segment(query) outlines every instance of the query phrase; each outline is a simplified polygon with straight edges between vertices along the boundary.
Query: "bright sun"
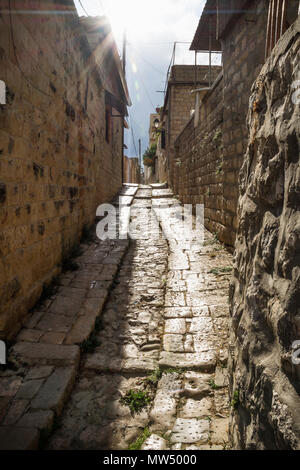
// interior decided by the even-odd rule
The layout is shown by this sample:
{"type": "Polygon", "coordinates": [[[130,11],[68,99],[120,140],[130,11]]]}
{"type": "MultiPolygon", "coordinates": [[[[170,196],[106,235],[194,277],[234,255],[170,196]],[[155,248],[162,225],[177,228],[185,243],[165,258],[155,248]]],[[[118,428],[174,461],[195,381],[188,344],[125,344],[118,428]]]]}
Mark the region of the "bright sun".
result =
{"type": "Polygon", "coordinates": [[[76,7],[78,8],[79,14],[86,14],[94,16],[103,14],[109,18],[115,37],[119,39],[126,29],[129,39],[135,40],[148,39],[163,28],[160,18],[161,13],[168,7],[170,7],[170,0],[152,0],[151,2],[142,0],[80,0],[75,0],[76,7]]]}
{"type": "Polygon", "coordinates": [[[139,0],[114,0],[106,3],[107,15],[111,22],[113,31],[118,35],[126,29],[129,38],[136,39],[146,38],[148,36],[156,32],[157,16],[156,2],[146,2],[139,0]]]}

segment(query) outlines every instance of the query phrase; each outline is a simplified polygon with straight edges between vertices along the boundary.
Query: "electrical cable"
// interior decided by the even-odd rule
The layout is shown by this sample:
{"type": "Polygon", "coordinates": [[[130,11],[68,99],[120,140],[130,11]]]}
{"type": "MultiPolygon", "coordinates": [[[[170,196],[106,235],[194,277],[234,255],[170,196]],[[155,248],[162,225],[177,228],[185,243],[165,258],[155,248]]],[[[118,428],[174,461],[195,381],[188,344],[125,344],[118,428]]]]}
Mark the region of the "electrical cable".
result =
{"type": "Polygon", "coordinates": [[[80,5],[83,10],[87,16],[90,16],[85,9],[82,4],[81,0],[79,0],[80,5]]]}
{"type": "Polygon", "coordinates": [[[30,85],[35,89],[41,93],[48,97],[52,96],[42,90],[38,87],[33,84],[31,80],[27,77],[20,66],[19,61],[17,55],[17,50],[14,37],[13,23],[12,20],[11,0],[9,0],[8,7],[9,5],[10,30],[11,28],[11,37],[13,45],[14,54],[17,66],[21,74],[30,85]]]}
{"type": "Polygon", "coordinates": [[[136,146],[133,127],[132,120],[132,118],[130,112],[129,113],[130,124],[132,139],[135,151],[135,153],[138,157],[137,147],[136,146]]]}

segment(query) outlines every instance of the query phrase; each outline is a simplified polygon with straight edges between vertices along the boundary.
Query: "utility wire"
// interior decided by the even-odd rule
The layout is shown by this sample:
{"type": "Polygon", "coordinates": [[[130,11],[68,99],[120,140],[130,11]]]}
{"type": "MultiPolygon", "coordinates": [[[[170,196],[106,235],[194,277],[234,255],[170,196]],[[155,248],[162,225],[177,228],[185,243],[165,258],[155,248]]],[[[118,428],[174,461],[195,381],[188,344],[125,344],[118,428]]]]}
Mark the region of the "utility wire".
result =
{"type": "Polygon", "coordinates": [[[104,15],[106,15],[106,13],[102,0],[98,0],[99,4],[100,4],[100,8],[101,8],[104,15]]]}
{"type": "Polygon", "coordinates": [[[136,146],[133,127],[132,120],[132,118],[130,112],[129,113],[130,124],[132,139],[134,145],[135,153],[138,157],[137,147],[136,146]]]}
{"type": "Polygon", "coordinates": [[[131,46],[140,58],[154,70],[158,73],[164,76],[165,76],[165,73],[160,70],[154,66],[153,65],[152,63],[146,60],[132,44],[133,43],[128,43],[129,46],[131,46]]]}
{"type": "Polygon", "coordinates": [[[90,16],[87,12],[83,6],[82,2],[80,1],[82,0],[79,0],[80,5],[83,10],[87,16],[90,16]]]}
{"type": "Polygon", "coordinates": [[[12,20],[11,0],[9,0],[9,15],[10,21],[11,37],[13,45],[14,54],[17,66],[20,72],[26,81],[35,89],[41,93],[48,97],[52,96],[42,90],[38,87],[33,84],[31,80],[27,77],[20,66],[19,61],[17,55],[17,50],[14,37],[13,23],[12,20]]]}

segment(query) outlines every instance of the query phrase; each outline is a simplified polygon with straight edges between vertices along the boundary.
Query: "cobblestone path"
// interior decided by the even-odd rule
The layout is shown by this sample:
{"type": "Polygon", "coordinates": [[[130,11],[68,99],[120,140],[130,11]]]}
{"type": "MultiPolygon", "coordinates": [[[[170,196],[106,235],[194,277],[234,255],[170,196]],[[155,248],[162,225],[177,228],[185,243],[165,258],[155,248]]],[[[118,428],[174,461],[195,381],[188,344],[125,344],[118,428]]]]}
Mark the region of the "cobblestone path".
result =
{"type": "Polygon", "coordinates": [[[140,228],[142,236],[137,240],[98,240],[82,245],[83,252],[76,260],[80,269],[60,275],[55,292],[36,308],[26,322],[9,354],[9,366],[0,372],[0,449],[33,449],[39,446],[50,449],[222,449],[228,446],[227,340],[228,334],[228,286],[231,267],[231,256],[208,231],[204,231],[204,244],[200,240],[182,241],[178,213],[173,211],[178,204],[170,190],[142,186],[123,188],[122,203],[130,205],[132,221],[140,228]],[[160,238],[153,240],[147,236],[147,217],[152,214],[160,223],[159,230],[160,238]],[[162,209],[166,202],[171,209],[162,209]],[[134,214],[139,207],[143,213],[134,214]]]}
{"type": "MultiPolygon", "coordinates": [[[[171,225],[168,211],[155,210],[156,214],[161,216],[161,228],[166,231],[170,226],[173,239],[167,240],[163,237],[159,240],[143,239],[131,242],[102,317],[102,328],[97,337],[99,344],[93,353],[86,356],[83,361],[78,381],[63,415],[59,428],[50,441],[49,449],[125,449],[129,448],[156,449],[222,449],[227,446],[228,404],[226,370],[227,357],[228,275],[231,257],[207,232],[205,246],[195,243],[183,243],[176,238],[176,220],[171,225]],[[130,390],[136,393],[142,390],[142,396],[151,401],[140,413],[135,413],[119,399],[126,397],[130,390]]],[[[149,215],[152,206],[167,202],[173,206],[176,202],[168,190],[154,190],[143,188],[137,192],[132,207],[142,207],[144,216],[149,215]]],[[[140,222],[144,226],[143,217],[140,222]]]]}

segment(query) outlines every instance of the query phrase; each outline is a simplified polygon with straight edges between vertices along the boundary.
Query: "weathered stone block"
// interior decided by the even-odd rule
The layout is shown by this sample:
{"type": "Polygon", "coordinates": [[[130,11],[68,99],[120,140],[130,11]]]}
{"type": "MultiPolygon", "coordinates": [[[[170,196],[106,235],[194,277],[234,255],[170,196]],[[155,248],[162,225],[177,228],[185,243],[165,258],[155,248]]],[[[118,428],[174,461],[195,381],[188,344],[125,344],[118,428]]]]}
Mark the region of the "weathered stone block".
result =
{"type": "Polygon", "coordinates": [[[24,362],[31,364],[41,363],[42,362],[50,364],[77,364],[79,360],[79,347],[77,346],[56,345],[40,344],[33,343],[19,342],[12,349],[12,354],[17,356],[21,358],[24,362]]]}
{"type": "Polygon", "coordinates": [[[35,399],[31,402],[31,406],[33,409],[50,410],[54,411],[58,415],[60,415],[66,400],[71,392],[75,378],[76,370],[76,366],[71,366],[66,368],[56,368],[49,378],[45,382],[35,399]]]}

